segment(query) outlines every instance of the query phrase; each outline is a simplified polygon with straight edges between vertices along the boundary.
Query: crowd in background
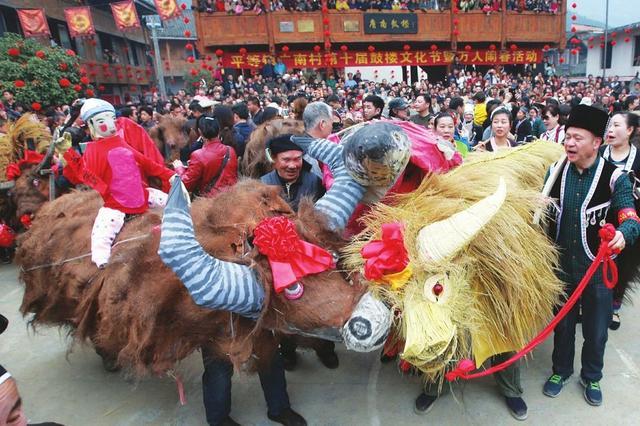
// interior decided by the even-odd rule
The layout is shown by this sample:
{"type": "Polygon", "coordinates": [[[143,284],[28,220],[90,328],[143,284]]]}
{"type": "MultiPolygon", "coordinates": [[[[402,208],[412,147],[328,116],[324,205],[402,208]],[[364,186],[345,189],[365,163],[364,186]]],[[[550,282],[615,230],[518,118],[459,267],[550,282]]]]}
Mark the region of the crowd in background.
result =
{"type": "MultiPolygon", "coordinates": [[[[451,6],[451,0],[328,0],[327,7],[331,10],[343,11],[348,10],[376,11],[387,10],[407,10],[411,11],[424,10],[449,10],[451,6]]],[[[267,11],[263,0],[201,0],[195,8],[200,12],[212,13],[219,12],[231,14],[239,14],[249,11],[260,13],[267,11]]],[[[558,13],[560,9],[560,0],[507,0],[507,9],[515,11],[528,11],[548,13],[558,13]]],[[[301,12],[309,12],[321,10],[322,4],[320,0],[271,0],[268,7],[270,11],[277,11],[281,10],[301,12]]],[[[499,12],[502,8],[502,0],[458,0],[453,2],[462,11],[481,10],[486,13],[499,12]]]]}

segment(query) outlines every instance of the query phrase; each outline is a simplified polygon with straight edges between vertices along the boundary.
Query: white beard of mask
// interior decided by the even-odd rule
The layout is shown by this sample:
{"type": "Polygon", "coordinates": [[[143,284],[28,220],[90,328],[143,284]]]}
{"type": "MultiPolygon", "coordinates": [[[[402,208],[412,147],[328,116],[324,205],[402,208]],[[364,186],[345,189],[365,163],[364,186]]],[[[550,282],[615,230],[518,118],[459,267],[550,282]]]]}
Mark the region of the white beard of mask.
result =
{"type": "Polygon", "coordinates": [[[113,136],[117,133],[115,118],[115,114],[111,112],[103,112],[97,114],[90,118],[87,124],[89,128],[92,138],[96,140],[113,136]]]}

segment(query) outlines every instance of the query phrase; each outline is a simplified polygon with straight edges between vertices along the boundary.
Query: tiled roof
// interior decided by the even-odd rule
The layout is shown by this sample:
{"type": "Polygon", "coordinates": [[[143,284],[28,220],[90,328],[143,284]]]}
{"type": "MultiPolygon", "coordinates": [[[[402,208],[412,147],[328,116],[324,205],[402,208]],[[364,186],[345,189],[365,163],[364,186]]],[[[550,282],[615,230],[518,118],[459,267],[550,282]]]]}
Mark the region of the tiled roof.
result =
{"type": "Polygon", "coordinates": [[[192,40],[196,40],[197,38],[194,14],[191,9],[188,8],[182,11],[182,17],[162,22],[163,28],[158,31],[158,39],[171,39],[192,40]],[[187,30],[191,32],[191,37],[186,38],[184,34],[187,30]],[[189,18],[189,24],[184,24],[184,18],[189,18]]]}

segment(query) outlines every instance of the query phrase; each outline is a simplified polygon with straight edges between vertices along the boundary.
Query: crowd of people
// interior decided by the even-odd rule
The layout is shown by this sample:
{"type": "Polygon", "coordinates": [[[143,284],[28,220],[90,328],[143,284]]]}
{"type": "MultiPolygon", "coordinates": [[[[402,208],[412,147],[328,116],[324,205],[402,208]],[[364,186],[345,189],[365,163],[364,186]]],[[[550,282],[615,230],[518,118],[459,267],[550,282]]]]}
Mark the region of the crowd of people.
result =
{"type": "MultiPolygon", "coordinates": [[[[434,10],[444,11],[451,8],[451,0],[328,0],[327,7],[331,10],[345,11],[350,10],[372,11],[393,10],[425,11],[434,10]]],[[[240,14],[244,12],[253,11],[259,13],[265,12],[267,7],[262,0],[201,0],[195,8],[200,12],[212,13],[219,12],[230,14],[240,14]]],[[[513,11],[531,11],[541,13],[558,13],[560,8],[560,0],[508,0],[507,9],[513,11]]],[[[320,10],[323,6],[319,0],[271,0],[268,6],[269,11],[311,12],[320,10]]],[[[502,8],[502,0],[457,0],[454,4],[463,12],[475,10],[480,10],[486,13],[499,12],[502,8]]]]}

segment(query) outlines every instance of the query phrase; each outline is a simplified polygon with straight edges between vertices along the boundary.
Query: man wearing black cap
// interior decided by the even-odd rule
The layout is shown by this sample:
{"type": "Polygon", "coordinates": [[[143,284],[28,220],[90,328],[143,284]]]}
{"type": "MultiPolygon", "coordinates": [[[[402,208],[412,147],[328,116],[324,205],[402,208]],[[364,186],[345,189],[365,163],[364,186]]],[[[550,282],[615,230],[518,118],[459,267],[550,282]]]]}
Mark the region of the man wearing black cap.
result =
{"type": "Polygon", "coordinates": [[[407,101],[402,97],[398,97],[391,100],[388,105],[389,109],[389,118],[402,121],[407,121],[409,118],[409,110],[408,112],[409,105],[407,101]]]}
{"type": "MultiPolygon", "coordinates": [[[[551,214],[549,234],[560,248],[560,277],[567,285],[567,298],[574,291],[594,259],[599,247],[598,231],[606,222],[618,227],[609,247],[620,250],[634,243],[640,234],[640,221],[635,209],[630,180],[613,166],[598,155],[609,116],[604,111],[585,105],[578,105],[572,110],[566,125],[565,147],[566,159],[553,165],[548,174],[545,190],[554,201],[551,214]]],[[[597,406],[602,404],[602,393],[599,383],[602,377],[603,361],[609,326],[612,316],[612,291],[603,284],[602,268],[598,269],[581,296],[583,336],[581,382],[585,388],[584,396],[589,405],[597,406]]],[[[544,385],[543,392],[546,396],[557,397],[574,371],[575,331],[579,308],[577,304],[556,326],[552,359],[553,373],[544,385]]]]}

